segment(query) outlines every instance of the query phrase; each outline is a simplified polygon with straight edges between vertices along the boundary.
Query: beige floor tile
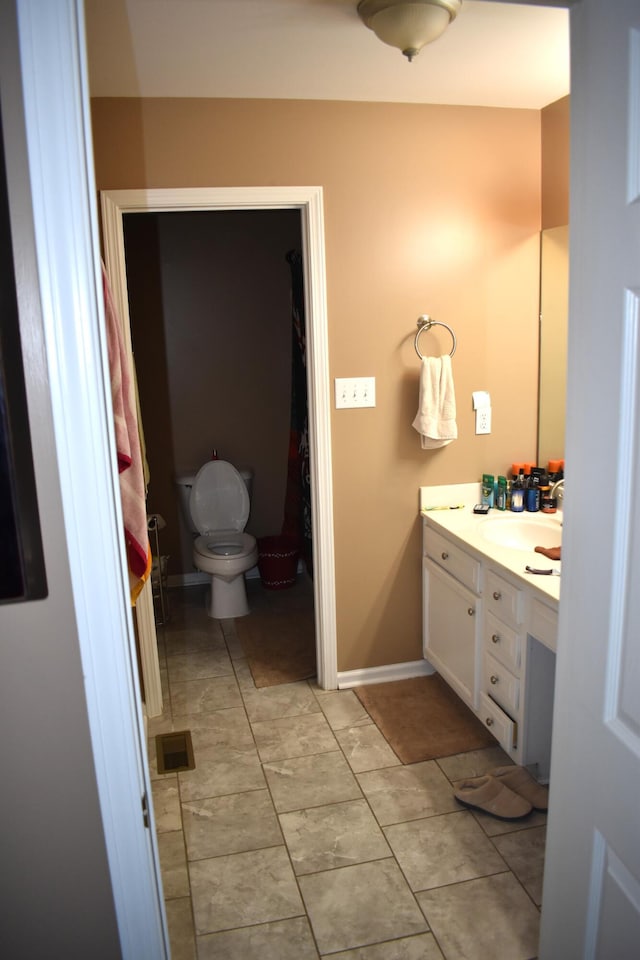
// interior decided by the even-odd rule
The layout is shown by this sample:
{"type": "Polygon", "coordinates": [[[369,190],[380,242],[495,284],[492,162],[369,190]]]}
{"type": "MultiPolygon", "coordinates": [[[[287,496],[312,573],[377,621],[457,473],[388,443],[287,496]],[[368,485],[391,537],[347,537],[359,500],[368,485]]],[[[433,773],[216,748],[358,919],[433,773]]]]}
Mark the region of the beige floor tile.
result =
{"type": "Polygon", "coordinates": [[[436,761],[447,777],[451,782],[484,775],[494,768],[507,765],[512,762],[506,753],[497,745],[444,758],[440,758],[436,761]]]}
{"type": "Polygon", "coordinates": [[[398,939],[342,952],[331,954],[331,960],[445,960],[431,932],[410,937],[398,939]]]}
{"type": "Polygon", "coordinates": [[[354,776],[341,753],[337,752],[273,762],[264,764],[263,768],[277,811],[283,813],[329,803],[333,803],[362,798],[362,793],[354,776]]]}
{"type": "Polygon", "coordinates": [[[171,953],[171,960],[196,960],[196,944],[191,906],[191,902],[189,898],[166,900],[165,906],[171,953]]]}
{"type": "Polygon", "coordinates": [[[306,916],[206,935],[198,938],[198,960],[317,960],[319,958],[306,916]]]}
{"type": "Polygon", "coordinates": [[[401,765],[401,762],[375,725],[371,723],[344,729],[336,730],[335,734],[350,766],[356,773],[382,768],[401,765]]]}
{"type": "Polygon", "coordinates": [[[500,854],[523,885],[535,903],[540,906],[542,902],[542,890],[546,832],[546,827],[542,826],[498,837],[493,841],[500,854]]]}
{"type": "Polygon", "coordinates": [[[311,714],[321,715],[320,705],[305,681],[287,684],[283,684],[259,689],[242,689],[242,695],[249,719],[251,723],[311,714]]]}
{"type": "Polygon", "coordinates": [[[191,862],[189,866],[196,931],[198,935],[305,915],[304,909],[285,846],[191,862]]]}
{"type": "Polygon", "coordinates": [[[206,714],[197,714],[180,718],[181,728],[187,728],[191,731],[196,769],[201,760],[216,761],[227,761],[244,754],[257,755],[254,739],[243,706],[223,709],[206,714]]]}
{"type": "Polygon", "coordinates": [[[266,762],[325,753],[335,751],[338,745],[336,740],[323,715],[320,713],[303,716],[256,722],[251,725],[261,760],[266,762]]]}
{"type": "Polygon", "coordinates": [[[418,891],[506,871],[507,865],[470,813],[462,812],[442,815],[395,825],[384,828],[385,835],[412,890],[418,891]]]}
{"type": "Polygon", "coordinates": [[[170,683],[182,681],[201,679],[212,677],[233,676],[233,669],[226,645],[222,644],[219,648],[210,650],[184,653],[169,657],[167,661],[167,669],[170,683]]]}
{"type": "Polygon", "coordinates": [[[377,942],[427,931],[427,925],[395,861],[388,859],[328,871],[299,878],[300,887],[321,955],[377,942]]]}
{"type": "Polygon", "coordinates": [[[216,761],[199,759],[194,770],[181,772],[178,775],[181,801],[183,802],[211,797],[240,793],[245,791],[262,789],[267,785],[256,750],[252,750],[245,753],[236,753],[232,759],[216,761]]]}
{"type": "Polygon", "coordinates": [[[189,896],[190,892],[185,848],[184,833],[180,831],[158,834],[158,847],[161,867],[164,897],[168,899],[189,896]]]}
{"type": "Polygon", "coordinates": [[[253,692],[258,691],[247,660],[243,652],[242,658],[233,659],[233,666],[241,693],[244,695],[246,691],[253,692]]]}
{"type": "Polygon", "coordinates": [[[230,676],[178,682],[170,681],[172,712],[174,720],[181,716],[205,713],[242,705],[242,701],[235,675],[230,676]]]}
{"type": "Polygon", "coordinates": [[[280,845],[284,841],[268,790],[263,790],[182,803],[182,812],[188,860],[196,860],[280,845]]]}
{"type": "Polygon", "coordinates": [[[182,829],[181,813],[177,777],[167,778],[168,779],[155,780],[151,782],[154,814],[157,834],[164,833],[182,829]]]}
{"type": "Polygon", "coordinates": [[[363,792],[368,800],[379,823],[385,825],[446,813],[459,809],[450,783],[434,761],[425,762],[358,774],[357,779],[363,792]]]}
{"type": "Polygon", "coordinates": [[[315,686],[314,693],[331,727],[334,731],[356,726],[362,724],[369,725],[373,723],[369,715],[355,694],[352,690],[334,691],[323,691],[315,686]]]}
{"type": "Polygon", "coordinates": [[[163,630],[167,664],[174,656],[207,651],[220,648],[226,649],[221,629],[203,623],[182,623],[176,624],[171,623],[163,630]]]}
{"type": "Polygon", "coordinates": [[[280,815],[280,822],[296,875],[312,873],[358,863],[389,857],[392,853],[365,800],[336,803],[280,815]]]}
{"type": "Polygon", "coordinates": [[[536,957],[539,929],[539,912],[512,873],[504,873],[499,875],[442,887],[415,895],[446,957],[461,960],[529,960],[536,957]]]}

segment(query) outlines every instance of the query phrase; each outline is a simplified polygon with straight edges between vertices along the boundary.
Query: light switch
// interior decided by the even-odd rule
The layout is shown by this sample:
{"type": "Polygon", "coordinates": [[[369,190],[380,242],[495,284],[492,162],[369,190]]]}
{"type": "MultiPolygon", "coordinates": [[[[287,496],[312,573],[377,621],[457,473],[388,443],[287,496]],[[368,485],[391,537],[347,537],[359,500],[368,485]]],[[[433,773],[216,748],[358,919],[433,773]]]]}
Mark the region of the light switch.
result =
{"type": "Polygon", "coordinates": [[[360,377],[358,378],[335,378],[335,403],[336,409],[360,407],[375,407],[376,403],[375,396],[375,377],[360,377]]]}

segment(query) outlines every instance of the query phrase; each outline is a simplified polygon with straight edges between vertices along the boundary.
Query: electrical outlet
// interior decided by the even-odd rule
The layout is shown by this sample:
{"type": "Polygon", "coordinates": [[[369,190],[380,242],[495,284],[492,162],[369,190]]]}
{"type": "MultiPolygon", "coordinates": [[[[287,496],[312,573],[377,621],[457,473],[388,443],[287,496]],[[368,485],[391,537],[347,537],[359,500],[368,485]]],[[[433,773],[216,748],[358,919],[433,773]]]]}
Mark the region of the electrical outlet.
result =
{"type": "Polygon", "coordinates": [[[476,410],[476,416],[475,431],[476,435],[489,434],[491,433],[491,407],[483,407],[476,410]]]}
{"type": "Polygon", "coordinates": [[[336,409],[359,407],[375,407],[376,403],[375,394],[375,377],[361,377],[359,378],[335,378],[335,403],[336,409]]]}

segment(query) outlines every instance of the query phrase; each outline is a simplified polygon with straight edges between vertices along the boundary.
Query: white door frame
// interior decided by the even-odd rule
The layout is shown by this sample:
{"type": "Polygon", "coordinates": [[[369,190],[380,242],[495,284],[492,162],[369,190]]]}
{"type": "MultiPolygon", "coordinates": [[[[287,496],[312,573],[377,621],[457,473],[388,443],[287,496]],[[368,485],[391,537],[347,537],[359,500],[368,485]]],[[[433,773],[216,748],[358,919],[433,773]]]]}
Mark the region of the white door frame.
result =
{"type": "MultiPolygon", "coordinates": [[[[301,213],[306,315],[309,428],[313,537],[313,556],[317,670],[319,685],[325,689],[337,689],[337,663],[333,505],[331,455],[328,329],[326,303],[325,260],[322,187],[262,187],[186,188],[104,191],[100,195],[105,261],[117,307],[124,327],[127,346],[131,349],[123,222],[124,213],[135,213],[236,210],[299,209],[301,213]]],[[[140,636],[141,647],[145,648],[145,636],[140,636]]]]}

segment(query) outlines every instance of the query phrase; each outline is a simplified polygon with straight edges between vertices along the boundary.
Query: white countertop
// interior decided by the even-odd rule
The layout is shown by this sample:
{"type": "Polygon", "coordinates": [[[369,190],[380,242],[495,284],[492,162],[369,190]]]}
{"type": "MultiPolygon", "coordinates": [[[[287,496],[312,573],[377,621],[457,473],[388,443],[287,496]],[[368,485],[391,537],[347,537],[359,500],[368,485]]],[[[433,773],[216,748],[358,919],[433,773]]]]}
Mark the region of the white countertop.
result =
{"type": "Polygon", "coordinates": [[[492,522],[494,529],[496,523],[509,523],[512,517],[530,520],[541,525],[541,533],[545,534],[544,545],[551,546],[546,538],[550,530],[552,540],[557,530],[559,535],[562,516],[561,510],[554,514],[534,513],[513,513],[491,509],[486,516],[473,514],[473,506],[480,501],[480,483],[420,487],[420,514],[428,525],[458,542],[461,547],[486,559],[522,581],[548,603],[556,608],[560,595],[561,576],[529,574],[525,569],[527,565],[537,569],[561,569],[561,561],[552,561],[533,550],[518,549],[493,542],[486,538],[487,520],[492,522]],[[426,509],[435,506],[457,506],[459,509],[426,509]]]}

